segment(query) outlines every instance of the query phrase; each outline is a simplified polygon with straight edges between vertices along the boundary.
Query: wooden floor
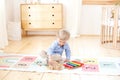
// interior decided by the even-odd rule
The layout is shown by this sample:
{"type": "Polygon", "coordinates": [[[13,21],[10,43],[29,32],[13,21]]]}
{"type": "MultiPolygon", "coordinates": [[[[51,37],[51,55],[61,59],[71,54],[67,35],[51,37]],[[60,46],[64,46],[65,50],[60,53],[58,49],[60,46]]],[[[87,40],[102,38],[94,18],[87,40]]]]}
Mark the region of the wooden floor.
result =
{"type": "MultiPolygon", "coordinates": [[[[62,74],[58,73],[44,73],[28,72],[16,71],[12,71],[0,70],[0,80],[120,80],[120,76],[102,75],[83,75],[68,73],[70,74],[66,73],[62,74]]],[[[101,38],[97,37],[81,36],[83,37],[71,38],[68,42],[69,44],[72,52],[72,56],[91,57],[120,57],[120,50],[116,49],[112,49],[104,47],[100,44],[100,39],[101,38]]],[[[41,50],[47,50],[47,49],[52,42],[56,39],[54,36],[27,36],[29,37],[25,37],[20,41],[9,41],[9,45],[4,49],[4,52],[7,54],[39,54],[41,50]]]]}

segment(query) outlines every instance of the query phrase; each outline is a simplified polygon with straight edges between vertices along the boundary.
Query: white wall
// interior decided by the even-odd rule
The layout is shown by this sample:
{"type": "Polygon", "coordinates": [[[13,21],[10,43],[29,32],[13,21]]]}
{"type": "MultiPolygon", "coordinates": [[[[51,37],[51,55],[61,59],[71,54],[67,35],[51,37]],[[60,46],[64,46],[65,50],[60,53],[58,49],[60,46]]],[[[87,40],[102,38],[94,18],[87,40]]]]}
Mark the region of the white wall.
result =
{"type": "Polygon", "coordinates": [[[5,0],[1,0],[0,5],[0,49],[3,49],[8,43],[7,35],[6,26],[6,10],[4,9],[6,9],[5,5],[5,3],[6,5],[5,0]]]}
{"type": "Polygon", "coordinates": [[[14,13],[13,6],[14,6],[12,1],[10,0],[6,0],[6,13],[7,15],[6,16],[7,20],[6,18],[7,22],[11,21],[14,21],[14,13]]]}
{"type": "Polygon", "coordinates": [[[81,27],[79,29],[80,34],[85,35],[87,34],[92,35],[99,35],[100,34],[101,26],[101,22],[102,18],[101,20],[102,16],[102,5],[84,5],[82,6],[81,17],[81,27]]]}
{"type": "Polygon", "coordinates": [[[20,6],[21,0],[13,0],[14,2],[13,3],[13,7],[14,13],[13,11],[14,16],[14,20],[15,22],[19,22],[20,20],[20,6]]]}
{"type": "Polygon", "coordinates": [[[71,32],[71,34],[73,37],[77,35],[78,33],[78,29],[80,26],[79,22],[80,23],[79,19],[80,21],[80,17],[81,13],[80,14],[81,10],[81,8],[82,4],[81,6],[82,0],[60,0],[60,3],[64,4],[63,5],[63,9],[64,15],[63,20],[64,18],[64,27],[71,32]]]}
{"type": "MultiPolygon", "coordinates": [[[[71,32],[72,36],[74,36],[78,34],[93,35],[99,35],[100,33],[101,23],[101,19],[102,15],[101,13],[102,5],[85,5],[81,6],[81,0],[55,0],[57,1],[58,1],[58,2],[63,4],[63,10],[64,14],[63,18],[64,22],[64,27],[71,32]]],[[[9,20],[19,21],[20,20],[20,16],[19,11],[20,13],[19,5],[21,1],[25,1],[23,0],[14,0],[10,1],[12,0],[6,0],[8,1],[12,4],[8,4],[9,8],[9,10],[8,8],[9,12],[8,14],[9,20]],[[10,2],[14,1],[13,2],[13,3],[10,2]],[[10,18],[12,17],[13,19],[10,18]],[[14,4],[14,8],[13,6],[14,4]]],[[[45,2],[49,1],[49,0],[41,0],[41,3],[47,3],[45,2]]],[[[54,0],[51,0],[51,1],[55,1],[54,0]]],[[[49,3],[51,2],[47,2],[49,3]]]]}

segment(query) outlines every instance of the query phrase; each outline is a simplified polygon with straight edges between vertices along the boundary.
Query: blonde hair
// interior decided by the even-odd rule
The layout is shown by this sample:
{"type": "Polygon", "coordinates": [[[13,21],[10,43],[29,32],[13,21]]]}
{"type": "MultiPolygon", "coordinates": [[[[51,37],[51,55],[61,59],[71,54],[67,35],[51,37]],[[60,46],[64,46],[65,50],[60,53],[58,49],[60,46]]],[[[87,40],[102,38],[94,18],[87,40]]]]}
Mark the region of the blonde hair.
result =
{"type": "Polygon", "coordinates": [[[68,40],[70,37],[70,33],[66,30],[62,29],[58,31],[57,36],[59,39],[64,40],[68,40]]]}

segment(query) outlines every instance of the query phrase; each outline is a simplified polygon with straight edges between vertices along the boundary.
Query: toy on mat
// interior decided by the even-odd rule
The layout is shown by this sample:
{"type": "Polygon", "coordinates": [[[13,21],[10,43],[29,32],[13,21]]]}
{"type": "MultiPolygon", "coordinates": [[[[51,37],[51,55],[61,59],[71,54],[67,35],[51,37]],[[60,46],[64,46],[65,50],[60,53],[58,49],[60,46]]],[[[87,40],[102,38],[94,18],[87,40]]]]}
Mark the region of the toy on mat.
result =
{"type": "Polygon", "coordinates": [[[61,55],[57,54],[54,54],[49,57],[49,61],[48,66],[50,70],[61,70],[63,67],[63,61],[61,55]]]}
{"type": "Polygon", "coordinates": [[[40,55],[37,61],[36,60],[36,64],[38,64],[40,66],[47,66],[48,64],[48,56],[46,52],[47,51],[42,50],[40,53],[40,55]]]}
{"type": "Polygon", "coordinates": [[[65,68],[72,69],[83,66],[84,64],[78,61],[71,61],[63,64],[65,68]]]}

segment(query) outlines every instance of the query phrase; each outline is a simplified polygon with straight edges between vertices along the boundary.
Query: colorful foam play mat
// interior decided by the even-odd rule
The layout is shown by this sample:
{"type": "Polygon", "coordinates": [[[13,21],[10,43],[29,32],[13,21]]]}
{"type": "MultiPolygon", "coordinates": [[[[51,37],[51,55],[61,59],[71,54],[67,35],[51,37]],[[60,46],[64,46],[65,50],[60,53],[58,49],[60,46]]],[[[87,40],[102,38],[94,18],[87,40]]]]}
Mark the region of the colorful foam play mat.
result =
{"type": "Polygon", "coordinates": [[[0,69],[3,70],[11,70],[24,71],[28,71],[45,72],[49,72],[66,73],[70,73],[87,74],[95,74],[112,75],[120,75],[120,57],[102,57],[98,58],[92,57],[93,58],[89,57],[72,57],[71,61],[63,64],[63,69],[61,70],[50,70],[47,65],[39,65],[40,59],[41,58],[37,55],[26,55],[10,54],[12,55],[5,54],[1,54],[0,57],[0,69]]]}

